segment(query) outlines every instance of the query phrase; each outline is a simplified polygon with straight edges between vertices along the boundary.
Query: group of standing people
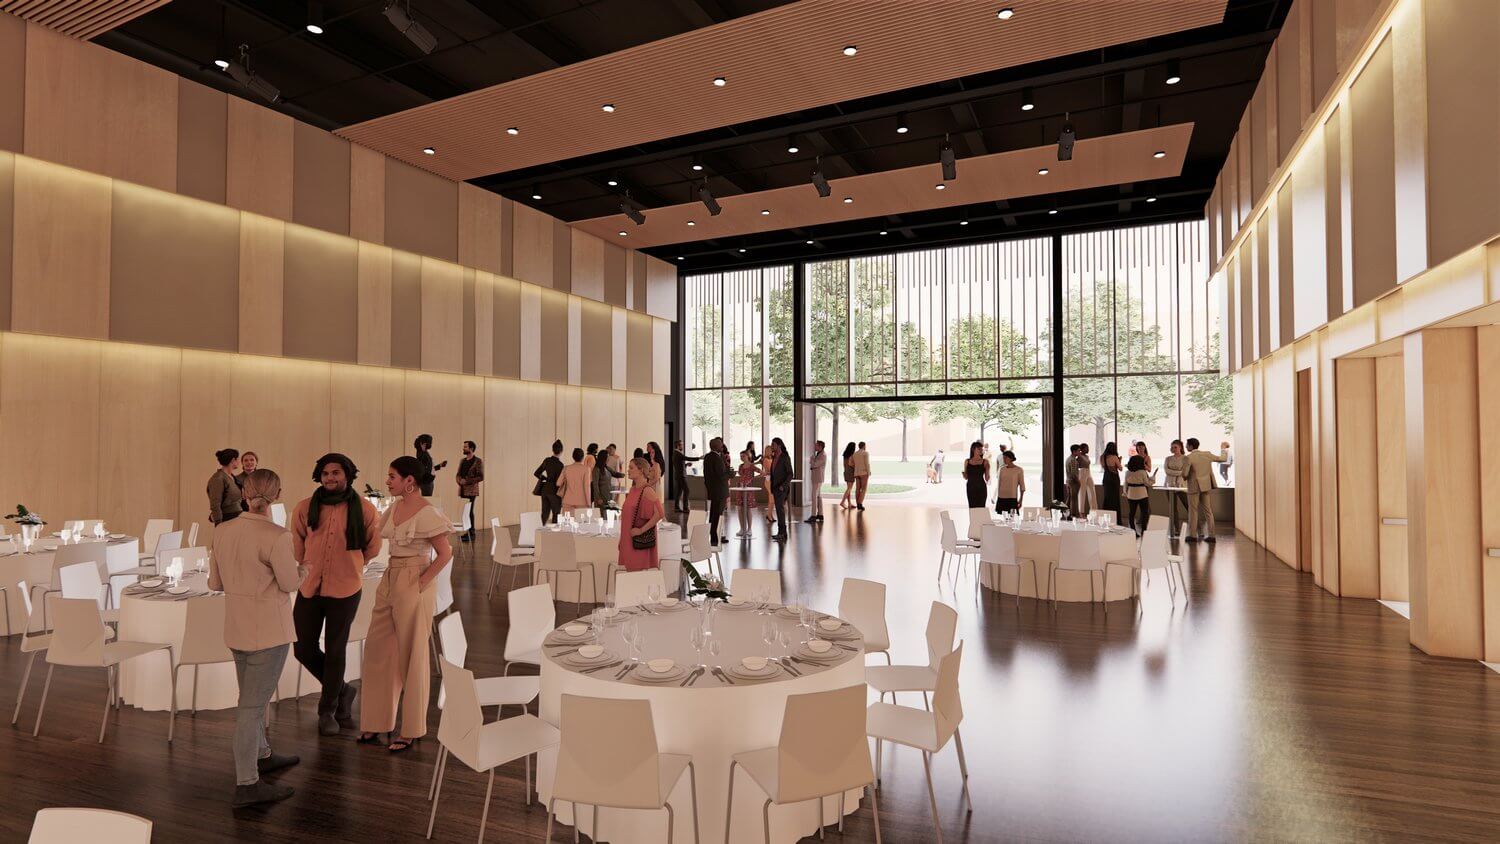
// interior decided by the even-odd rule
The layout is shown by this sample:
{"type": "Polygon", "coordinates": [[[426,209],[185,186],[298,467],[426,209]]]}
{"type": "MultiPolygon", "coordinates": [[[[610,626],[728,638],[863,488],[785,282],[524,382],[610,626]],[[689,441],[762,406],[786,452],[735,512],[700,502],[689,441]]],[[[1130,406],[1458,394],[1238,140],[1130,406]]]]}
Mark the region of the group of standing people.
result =
{"type": "MultiPolygon", "coordinates": [[[[1001,452],[1001,463],[995,474],[996,486],[995,512],[1013,512],[1020,509],[1026,491],[1025,476],[1013,451],[1004,448],[1001,452]]],[[[975,440],[971,445],[962,469],[965,485],[966,495],[970,508],[985,508],[987,504],[992,462],[984,443],[975,440]]]]}
{"type": "MultiPolygon", "coordinates": [[[[1144,532],[1151,516],[1150,491],[1156,484],[1156,469],[1146,443],[1141,441],[1131,444],[1128,458],[1123,460],[1116,442],[1107,443],[1098,461],[1102,474],[1102,491],[1096,492],[1088,443],[1072,444],[1065,466],[1068,506],[1074,518],[1083,518],[1095,509],[1122,514],[1122,499],[1129,505],[1128,523],[1139,534],[1144,532]]],[[[1190,542],[1216,542],[1211,492],[1219,486],[1213,464],[1224,466],[1230,461],[1229,442],[1221,442],[1220,454],[1203,451],[1197,438],[1171,441],[1169,455],[1164,461],[1165,486],[1172,497],[1173,512],[1168,531],[1175,537],[1177,531],[1176,513],[1179,501],[1186,499],[1188,518],[1185,539],[1190,542]]]]}
{"type": "Polygon", "coordinates": [[[245,511],[244,483],[248,477],[258,469],[258,455],[252,451],[241,452],[234,448],[224,448],[214,453],[219,467],[210,477],[206,489],[209,505],[209,522],[215,525],[235,519],[245,511]]]}
{"type": "Polygon", "coordinates": [[[861,441],[856,444],[852,441],[846,445],[843,454],[843,472],[845,489],[839,505],[841,509],[855,509],[859,511],[865,510],[864,502],[867,494],[870,474],[870,456],[865,442],[861,441]]]}
{"type": "MultiPolygon", "coordinates": [[[[555,524],[560,515],[591,508],[602,510],[614,508],[614,480],[627,478],[626,464],[619,454],[616,445],[611,443],[601,449],[597,443],[591,443],[585,448],[575,447],[570,454],[571,464],[563,461],[564,445],[561,440],[555,440],[551,447],[551,454],[543,459],[533,473],[537,481],[532,493],[539,497],[542,524],[555,524]]],[[[659,446],[653,441],[644,449],[637,449],[633,458],[645,459],[653,478],[651,485],[659,488],[661,473],[666,467],[659,446]]]]}
{"type": "MultiPolygon", "coordinates": [[[[703,462],[703,475],[709,507],[710,542],[717,548],[723,538],[719,536],[720,523],[728,505],[731,483],[739,492],[738,500],[741,538],[750,536],[750,510],[753,506],[757,490],[764,490],[767,496],[766,521],[776,526],[773,538],[782,542],[788,538],[787,523],[788,503],[794,471],[789,451],[781,437],[775,437],[762,454],[757,454],[753,440],[740,452],[737,467],[733,470],[729,451],[721,436],[710,441],[707,453],[698,459],[703,462]]],[[[821,521],[821,508],[817,508],[807,521],[812,524],[821,521]]],[[[814,474],[819,480],[826,457],[814,474]]],[[[823,443],[818,442],[815,457],[822,452],[823,443]]]]}

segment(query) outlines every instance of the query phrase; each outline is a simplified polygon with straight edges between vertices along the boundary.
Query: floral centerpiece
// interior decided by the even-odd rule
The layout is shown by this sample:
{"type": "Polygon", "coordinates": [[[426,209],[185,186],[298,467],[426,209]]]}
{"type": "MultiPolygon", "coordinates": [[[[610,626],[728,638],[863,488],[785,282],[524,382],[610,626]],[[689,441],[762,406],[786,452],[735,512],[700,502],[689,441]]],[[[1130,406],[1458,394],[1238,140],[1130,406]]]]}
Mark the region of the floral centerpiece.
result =
{"type": "Polygon", "coordinates": [[[378,511],[383,513],[389,505],[389,496],[382,490],[377,489],[366,483],[364,487],[363,497],[371,503],[378,511]]]}
{"type": "Polygon", "coordinates": [[[23,543],[29,549],[39,536],[42,527],[47,524],[40,516],[22,504],[17,504],[15,512],[6,515],[6,519],[14,522],[20,527],[23,543]]]}
{"type": "Polygon", "coordinates": [[[698,572],[694,566],[690,564],[682,566],[692,584],[688,594],[692,596],[703,596],[709,599],[727,600],[729,593],[723,588],[723,584],[717,578],[707,578],[698,572]]]}

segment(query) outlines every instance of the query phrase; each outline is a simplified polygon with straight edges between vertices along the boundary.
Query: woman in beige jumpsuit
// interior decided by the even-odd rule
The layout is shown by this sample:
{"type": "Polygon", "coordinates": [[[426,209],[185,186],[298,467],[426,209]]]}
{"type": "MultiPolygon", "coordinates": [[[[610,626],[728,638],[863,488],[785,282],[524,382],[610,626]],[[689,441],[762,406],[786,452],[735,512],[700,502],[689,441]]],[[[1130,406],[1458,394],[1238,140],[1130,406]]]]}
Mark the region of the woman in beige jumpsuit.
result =
{"type": "Polygon", "coordinates": [[[430,683],[429,646],[436,593],[436,579],[452,559],[449,520],[421,495],[419,481],[424,469],[414,457],[404,455],[391,463],[386,486],[396,502],[383,513],[381,532],[390,552],[389,566],[380,582],[364,652],[361,694],[361,743],[379,743],[383,733],[390,733],[389,751],[401,752],[425,735],[430,683]],[[399,734],[395,732],[399,706],[401,726],[399,734]]]}

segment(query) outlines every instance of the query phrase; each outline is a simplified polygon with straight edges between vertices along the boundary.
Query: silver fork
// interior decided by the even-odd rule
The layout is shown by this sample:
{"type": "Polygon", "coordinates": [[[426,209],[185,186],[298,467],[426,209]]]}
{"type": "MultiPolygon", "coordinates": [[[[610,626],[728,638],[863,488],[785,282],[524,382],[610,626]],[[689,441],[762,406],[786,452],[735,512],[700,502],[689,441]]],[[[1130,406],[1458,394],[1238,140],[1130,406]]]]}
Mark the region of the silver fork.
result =
{"type": "Polygon", "coordinates": [[[611,662],[598,666],[581,670],[581,673],[592,673],[620,665],[621,661],[614,662],[611,662]]]}
{"type": "Polygon", "coordinates": [[[688,677],[683,680],[679,685],[684,687],[692,683],[703,669],[701,667],[695,669],[689,673],[688,677]]]}

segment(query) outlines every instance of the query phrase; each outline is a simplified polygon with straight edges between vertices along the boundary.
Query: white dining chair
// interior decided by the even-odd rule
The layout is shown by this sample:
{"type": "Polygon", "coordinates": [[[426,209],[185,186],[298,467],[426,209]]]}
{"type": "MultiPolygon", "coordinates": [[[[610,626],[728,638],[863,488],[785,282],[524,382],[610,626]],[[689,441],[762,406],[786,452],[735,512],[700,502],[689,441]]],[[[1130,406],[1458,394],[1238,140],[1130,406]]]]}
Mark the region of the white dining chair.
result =
{"type": "Polygon", "coordinates": [[[561,699],[561,737],[551,798],[549,802],[546,840],[550,840],[556,804],[559,800],[573,804],[575,830],[583,825],[579,805],[592,806],[592,840],[599,841],[598,821],[602,808],[668,811],[666,842],[675,840],[675,813],[668,799],[685,771],[689,776],[695,844],[698,840],[698,818],[695,771],[691,755],[659,752],[649,700],[598,698],[564,694],[561,699]]]}
{"type": "Polygon", "coordinates": [[[880,653],[887,659],[888,665],[893,663],[889,652],[890,640],[885,616],[886,602],[886,585],[880,582],[853,578],[844,578],[839,601],[839,616],[859,631],[863,635],[865,655],[880,653]]]}
{"type": "Polygon", "coordinates": [[[502,526],[499,517],[492,517],[490,521],[492,538],[491,549],[491,576],[486,597],[492,597],[501,568],[511,568],[511,577],[507,591],[514,590],[519,569],[535,564],[536,559],[529,551],[514,548],[508,529],[502,526]]]}
{"type": "Polygon", "coordinates": [[[140,559],[144,560],[150,557],[154,551],[160,538],[164,535],[173,531],[173,519],[147,519],[141,538],[140,553],[140,559]]]}
{"type": "Polygon", "coordinates": [[[993,523],[991,512],[986,506],[968,509],[968,526],[967,539],[977,542],[982,539],[982,531],[984,527],[993,523]]]}
{"type": "Polygon", "coordinates": [[[616,608],[636,607],[650,603],[649,590],[653,584],[659,589],[658,599],[667,594],[667,588],[661,569],[648,569],[639,571],[622,571],[617,575],[614,590],[616,608]]]}
{"type": "Polygon", "coordinates": [[[707,526],[709,521],[707,511],[693,508],[689,508],[686,525],[687,529],[690,533],[694,526],[701,524],[707,526]]]}
{"type": "Polygon", "coordinates": [[[691,526],[688,535],[688,542],[683,561],[689,565],[703,564],[708,577],[717,577],[721,583],[725,582],[724,572],[718,550],[712,545],[709,524],[704,523],[691,526]]]}
{"type": "Polygon", "coordinates": [[[780,572],[772,569],[735,569],[730,577],[729,590],[733,595],[750,600],[757,600],[763,593],[769,603],[782,604],[782,588],[780,572]]]}
{"type": "Polygon", "coordinates": [[[507,593],[508,624],[503,655],[506,663],[502,674],[506,674],[514,664],[531,664],[540,668],[542,645],[547,635],[556,628],[555,607],[552,589],[548,584],[537,584],[507,593]]]}
{"type": "Polygon", "coordinates": [[[432,807],[426,837],[431,839],[439,807],[442,783],[449,759],[456,758],[475,771],[489,773],[478,841],[483,842],[493,788],[495,768],[521,758],[525,758],[525,804],[529,806],[532,799],[532,759],[542,750],[555,746],[559,740],[558,729],[528,713],[485,724],[476,682],[471,672],[445,659],[441,665],[442,692],[447,704],[440,717],[438,736],[441,751],[434,773],[434,783],[431,791],[432,807]]]}
{"type": "Polygon", "coordinates": [[[537,532],[541,527],[541,513],[537,511],[521,513],[519,519],[519,535],[512,553],[527,555],[532,555],[535,551],[535,537],[537,532]]]}
{"type": "Polygon", "coordinates": [[[967,555],[977,555],[980,551],[978,542],[958,538],[955,524],[947,511],[939,511],[941,525],[940,542],[941,555],[937,575],[939,582],[950,557],[958,560],[967,555]]]}
{"type": "MultiPolygon", "coordinates": [[[[501,676],[474,679],[481,706],[497,706],[503,713],[503,707],[510,705],[525,707],[538,697],[540,689],[540,676],[521,676],[515,677],[501,676]]],[[[465,667],[468,644],[460,612],[453,612],[443,618],[438,625],[438,634],[441,640],[443,659],[460,667],[465,667]]],[[[445,707],[445,693],[441,687],[438,699],[438,709],[445,707]]]]}
{"type": "Polygon", "coordinates": [[[272,522],[277,525],[284,528],[287,526],[287,514],[286,505],[282,502],[274,502],[270,504],[269,513],[272,522]]]}
{"type": "MultiPolygon", "coordinates": [[[[107,641],[97,601],[88,599],[68,599],[53,595],[48,598],[55,624],[46,653],[48,670],[32,736],[38,736],[54,670],[56,666],[104,669],[107,681],[107,698],[98,741],[103,743],[110,709],[118,699],[119,664],[124,661],[164,650],[168,660],[169,674],[173,659],[173,648],[166,644],[129,641],[107,641]]],[[[176,691],[174,678],[171,689],[172,707],[175,712],[176,691]]],[[[171,726],[169,721],[168,743],[172,740],[171,726]]]]}
{"type": "MultiPolygon", "coordinates": [[[[33,632],[30,628],[35,612],[31,593],[24,580],[17,584],[18,590],[22,598],[27,618],[25,631],[20,642],[20,653],[27,656],[27,662],[17,694],[16,704],[11,724],[15,725],[18,721],[23,702],[28,690],[29,679],[37,653],[46,651],[50,643],[51,635],[50,631],[45,630],[33,632]]],[[[112,628],[104,625],[103,634],[106,641],[113,639],[116,634],[112,628]]]]}
{"type": "Polygon", "coordinates": [[[876,842],[881,842],[878,802],[866,731],[866,687],[859,685],[825,691],[787,696],[778,744],[773,747],[737,753],[731,757],[728,780],[725,841],[730,841],[736,767],[742,769],[766,795],[761,811],[768,839],[770,806],[812,801],[817,812],[820,838],[826,825],[823,798],[839,796],[838,827],[842,833],[846,791],[870,787],[876,842]]]}
{"type": "MultiPolygon", "coordinates": [[[[218,598],[197,598],[186,601],[183,638],[173,671],[173,684],[175,689],[181,668],[192,667],[192,682],[190,700],[190,709],[196,717],[196,695],[198,683],[199,666],[234,662],[234,656],[224,641],[226,601],[218,598]]],[[[174,722],[177,709],[174,705],[171,716],[174,722]]]]}
{"type": "Polygon", "coordinates": [[[589,603],[598,603],[597,588],[593,564],[579,561],[577,557],[575,535],[566,530],[540,530],[536,536],[536,577],[546,576],[548,583],[554,583],[564,575],[570,574],[578,577],[578,588],[575,603],[575,617],[580,615],[585,581],[593,598],[589,603]]]}
{"type": "MultiPolygon", "coordinates": [[[[106,544],[102,542],[85,542],[59,545],[53,554],[51,575],[48,584],[33,584],[33,588],[42,590],[41,598],[43,610],[44,628],[50,629],[51,625],[47,621],[49,614],[49,606],[46,602],[46,595],[60,593],[62,582],[60,572],[66,567],[80,563],[89,563],[94,565],[98,578],[102,581],[107,569],[107,553],[106,544]]],[[[38,600],[34,594],[33,599],[38,600]]]]}
{"type": "Polygon", "coordinates": [[[1169,538],[1165,530],[1147,530],[1142,538],[1140,549],[1140,571],[1148,572],[1159,569],[1165,571],[1171,599],[1175,601],[1176,592],[1173,586],[1173,576],[1174,570],[1184,596],[1184,602],[1188,602],[1187,585],[1182,568],[1183,558],[1178,555],[1171,554],[1169,548],[1169,538]]]}
{"type": "Polygon", "coordinates": [[[27,844],[74,844],[85,841],[109,842],[113,844],[150,844],[153,824],[151,820],[126,813],[94,808],[46,808],[36,813],[27,844]]]}
{"type": "Polygon", "coordinates": [[[1064,572],[1084,572],[1089,577],[1091,602],[1095,600],[1093,575],[1097,573],[1103,575],[1103,565],[1100,554],[1099,534],[1093,531],[1081,529],[1065,529],[1060,532],[1059,559],[1050,563],[1048,595],[1052,602],[1052,608],[1056,612],[1056,585],[1058,575],[1064,572]]]}
{"type": "Polygon", "coordinates": [[[1146,530],[1160,530],[1164,532],[1168,531],[1170,527],[1170,517],[1160,514],[1154,514],[1149,517],[1146,530]]]}
{"type": "Polygon", "coordinates": [[[97,568],[91,563],[85,562],[64,566],[59,571],[60,588],[59,592],[62,597],[72,599],[93,599],[99,606],[102,620],[107,623],[113,623],[119,620],[118,610],[106,608],[108,602],[108,594],[99,576],[97,568]]]}
{"type": "Polygon", "coordinates": [[[972,802],[969,791],[967,766],[959,730],[963,716],[959,692],[958,676],[963,647],[962,643],[940,660],[931,712],[882,702],[871,704],[867,713],[867,730],[870,737],[876,740],[876,774],[878,787],[880,780],[883,742],[887,741],[922,751],[936,840],[941,844],[942,834],[932,775],[932,757],[946,747],[951,738],[955,746],[960,768],[963,794],[969,814],[972,814],[972,802]]]}
{"type": "Polygon", "coordinates": [[[184,532],[180,530],[169,530],[158,535],[154,543],[143,547],[150,548],[149,553],[141,553],[140,558],[140,563],[143,567],[148,566],[153,570],[160,571],[158,557],[165,552],[183,548],[184,532]]]}
{"type": "Polygon", "coordinates": [[[889,693],[892,703],[896,702],[896,693],[917,691],[923,693],[924,709],[929,705],[928,695],[936,689],[937,672],[941,659],[953,651],[958,617],[956,609],[935,600],[930,608],[925,635],[928,658],[927,665],[904,665],[870,666],[866,668],[866,681],[870,689],[876,691],[881,701],[889,693]]]}
{"type": "MultiPolygon", "coordinates": [[[[1023,563],[1030,564],[1033,583],[1033,595],[1039,597],[1038,579],[1035,561],[1029,558],[1018,558],[1017,553],[1014,532],[1009,525],[992,524],[983,529],[979,559],[981,565],[988,564],[1003,567],[1013,567],[1016,572],[1015,606],[1019,607],[1021,594],[1021,576],[1023,563]]],[[[1000,579],[1004,574],[997,572],[995,587],[997,592],[1001,591],[1000,579]]],[[[976,588],[979,580],[976,576],[976,588]]]]}

